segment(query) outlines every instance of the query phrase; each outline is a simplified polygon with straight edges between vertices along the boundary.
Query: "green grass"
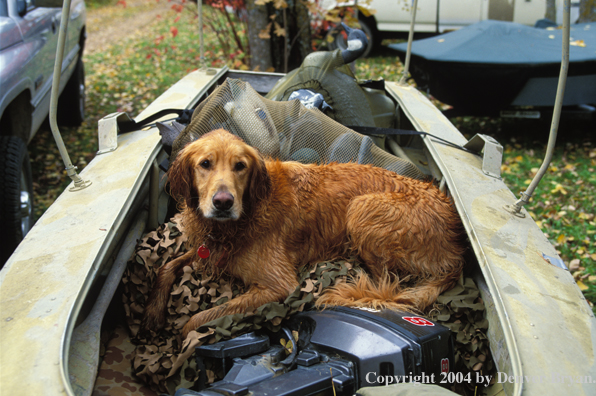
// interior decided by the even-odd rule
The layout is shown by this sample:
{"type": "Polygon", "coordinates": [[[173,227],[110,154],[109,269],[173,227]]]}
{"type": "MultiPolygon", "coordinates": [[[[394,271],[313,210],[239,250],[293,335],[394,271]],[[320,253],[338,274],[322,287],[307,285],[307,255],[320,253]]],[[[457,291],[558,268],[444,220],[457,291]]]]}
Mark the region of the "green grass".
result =
{"type": "MultiPolygon", "coordinates": [[[[580,287],[592,303],[596,302],[596,221],[595,217],[596,197],[596,149],[592,141],[575,140],[563,142],[555,151],[553,159],[544,177],[534,193],[530,203],[526,208],[559,253],[571,270],[580,287]]],[[[511,190],[519,196],[519,192],[525,191],[532,178],[538,170],[542,163],[541,159],[544,155],[544,146],[522,140],[512,141],[505,145],[505,161],[502,169],[504,180],[511,190]]]]}
{"type": "MultiPolygon", "coordinates": [[[[529,204],[525,207],[555,248],[570,270],[595,312],[596,292],[596,147],[593,127],[571,120],[563,119],[560,124],[556,147],[550,164],[546,173],[534,192],[529,204]]],[[[505,183],[517,197],[526,189],[542,164],[546,151],[547,136],[550,130],[550,119],[548,115],[544,121],[510,121],[492,118],[462,117],[451,119],[455,126],[468,138],[475,133],[484,133],[494,136],[504,147],[504,158],[501,171],[505,183]]]]}
{"type": "MultiPolygon", "coordinates": [[[[200,67],[196,20],[193,14],[187,11],[180,14],[170,11],[125,42],[85,57],[87,93],[87,120],[80,128],[62,129],[65,142],[73,163],[81,169],[93,158],[97,149],[97,120],[115,111],[125,111],[134,117],[167,88],[189,72],[200,67]]],[[[593,134],[564,124],[561,130],[561,138],[549,170],[526,208],[556,248],[567,265],[571,265],[574,276],[591,302],[596,303],[596,225],[594,216],[596,203],[596,147],[593,134]]],[[[494,136],[504,146],[503,179],[518,197],[541,164],[545,150],[546,138],[549,128],[548,122],[512,122],[494,118],[460,117],[451,120],[468,138],[477,132],[494,136]]],[[[35,214],[39,217],[70,182],[66,174],[49,130],[45,127],[36,136],[35,144],[31,145],[36,207],[35,214]]],[[[359,79],[366,79],[383,77],[387,80],[400,80],[401,67],[398,58],[388,51],[378,51],[374,57],[357,61],[356,74],[359,79]]],[[[223,66],[238,67],[242,65],[240,57],[226,57],[215,35],[207,32],[205,39],[207,66],[223,66]]],[[[95,0],[94,4],[101,6],[102,0],[95,0]]]]}

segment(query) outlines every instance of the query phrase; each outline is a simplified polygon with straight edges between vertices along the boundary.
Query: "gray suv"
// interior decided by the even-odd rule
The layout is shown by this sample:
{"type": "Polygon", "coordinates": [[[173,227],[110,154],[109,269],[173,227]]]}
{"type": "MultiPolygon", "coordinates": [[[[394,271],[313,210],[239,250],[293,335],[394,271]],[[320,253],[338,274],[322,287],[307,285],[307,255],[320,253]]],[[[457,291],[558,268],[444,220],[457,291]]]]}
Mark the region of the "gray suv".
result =
{"type": "MultiPolygon", "coordinates": [[[[5,262],[33,224],[33,195],[31,171],[27,146],[49,113],[50,95],[59,28],[61,21],[61,9],[63,0],[0,0],[0,266],[5,262]]],[[[61,93],[58,105],[58,123],[67,126],[79,126],[84,118],[85,91],[84,80],[84,68],[82,57],[85,39],[86,8],[83,0],[72,0],[64,60],[62,64],[61,93]]]]}

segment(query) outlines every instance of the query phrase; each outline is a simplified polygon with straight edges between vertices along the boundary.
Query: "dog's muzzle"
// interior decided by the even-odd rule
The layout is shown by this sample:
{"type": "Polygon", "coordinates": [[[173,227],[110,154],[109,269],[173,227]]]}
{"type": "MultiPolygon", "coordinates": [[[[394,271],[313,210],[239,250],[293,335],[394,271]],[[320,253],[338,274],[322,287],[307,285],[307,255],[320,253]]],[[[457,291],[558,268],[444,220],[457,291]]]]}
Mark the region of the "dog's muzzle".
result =
{"type": "Polygon", "coordinates": [[[234,218],[234,214],[231,210],[234,204],[234,196],[230,193],[226,191],[219,191],[213,196],[212,201],[213,206],[215,209],[214,218],[220,220],[225,220],[229,219],[234,218]]]}

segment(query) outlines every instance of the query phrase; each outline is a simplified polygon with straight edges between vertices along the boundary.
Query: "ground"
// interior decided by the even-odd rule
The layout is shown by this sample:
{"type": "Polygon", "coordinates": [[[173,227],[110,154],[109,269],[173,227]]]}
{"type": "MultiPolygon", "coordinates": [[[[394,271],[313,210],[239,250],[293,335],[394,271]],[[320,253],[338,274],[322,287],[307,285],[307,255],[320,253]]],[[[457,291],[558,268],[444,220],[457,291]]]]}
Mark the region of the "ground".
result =
{"type": "Polygon", "coordinates": [[[139,35],[145,34],[143,28],[156,18],[160,18],[167,10],[171,8],[172,3],[165,0],[150,1],[148,0],[127,0],[125,1],[119,1],[116,5],[88,9],[87,22],[87,38],[85,50],[85,55],[90,55],[96,52],[103,50],[107,47],[121,42],[126,39],[139,35]]]}

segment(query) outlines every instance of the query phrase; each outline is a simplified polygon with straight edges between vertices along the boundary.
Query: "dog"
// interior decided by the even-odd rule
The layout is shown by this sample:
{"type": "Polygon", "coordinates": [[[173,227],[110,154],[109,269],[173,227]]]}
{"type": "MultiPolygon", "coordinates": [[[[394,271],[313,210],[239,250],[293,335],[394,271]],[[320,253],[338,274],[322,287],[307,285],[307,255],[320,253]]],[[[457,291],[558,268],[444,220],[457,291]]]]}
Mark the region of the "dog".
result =
{"type": "Polygon", "coordinates": [[[207,322],[226,315],[244,313],[269,302],[282,301],[298,286],[297,271],[302,266],[350,254],[357,254],[369,271],[354,282],[345,282],[324,293],[318,300],[319,305],[337,305],[359,307],[378,307],[423,311],[435,301],[440,293],[452,287],[459,278],[464,265],[461,221],[449,198],[432,183],[410,179],[381,168],[351,163],[335,163],[320,165],[264,159],[256,150],[225,130],[215,130],[187,145],[177,156],[168,172],[171,193],[181,205],[182,219],[191,248],[187,253],[161,267],[146,304],[142,328],[156,331],[165,325],[166,305],[176,278],[182,275],[184,267],[192,264],[225,272],[245,283],[248,291],[217,307],[193,315],[182,330],[183,337],[207,322]],[[402,287],[405,278],[409,286],[402,287]]]}

